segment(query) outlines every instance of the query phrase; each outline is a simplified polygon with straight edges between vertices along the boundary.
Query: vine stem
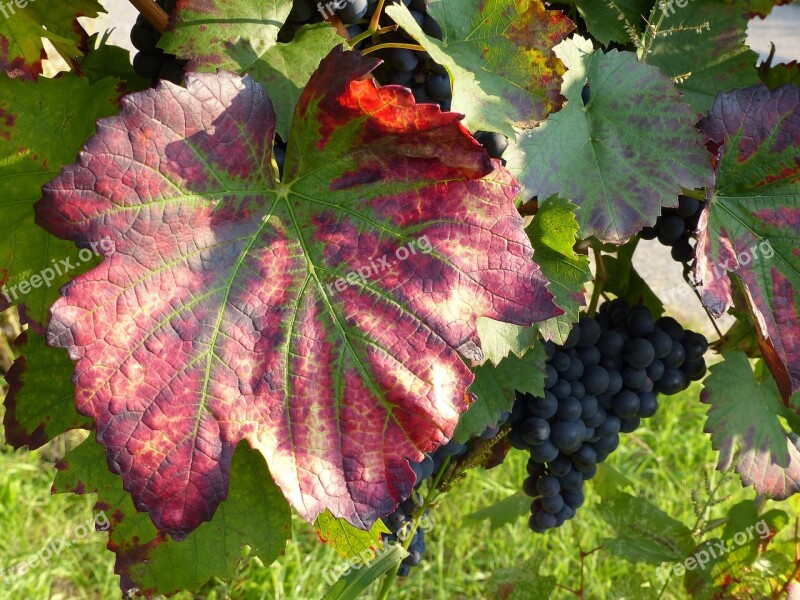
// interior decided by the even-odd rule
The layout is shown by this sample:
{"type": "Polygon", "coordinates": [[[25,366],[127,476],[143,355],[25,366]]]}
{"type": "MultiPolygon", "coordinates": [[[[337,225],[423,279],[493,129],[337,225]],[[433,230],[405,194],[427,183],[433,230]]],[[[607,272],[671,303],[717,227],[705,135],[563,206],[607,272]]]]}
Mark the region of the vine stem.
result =
{"type": "Polygon", "coordinates": [[[392,49],[396,48],[401,49],[407,49],[415,51],[424,52],[425,50],[422,46],[417,44],[397,43],[386,43],[373,46],[361,52],[365,55],[377,51],[385,49],[392,49]]]}
{"type": "Polygon", "coordinates": [[[690,269],[688,265],[685,265],[683,272],[684,279],[699,300],[714,329],[718,336],[720,341],[724,338],[724,335],[719,328],[715,319],[707,307],[703,304],[702,297],[695,285],[694,286],[689,278],[690,269]]]}
{"type": "Polygon", "coordinates": [[[590,303],[587,311],[588,317],[594,317],[600,297],[606,282],[608,281],[608,274],[605,267],[601,250],[597,247],[593,245],[593,249],[596,265],[596,273],[590,303]]]}
{"type": "Polygon", "coordinates": [[[153,0],[130,0],[131,4],[136,8],[138,12],[144,16],[147,20],[155,29],[161,33],[165,32],[168,26],[169,16],[167,12],[163,9],[153,0]]]}

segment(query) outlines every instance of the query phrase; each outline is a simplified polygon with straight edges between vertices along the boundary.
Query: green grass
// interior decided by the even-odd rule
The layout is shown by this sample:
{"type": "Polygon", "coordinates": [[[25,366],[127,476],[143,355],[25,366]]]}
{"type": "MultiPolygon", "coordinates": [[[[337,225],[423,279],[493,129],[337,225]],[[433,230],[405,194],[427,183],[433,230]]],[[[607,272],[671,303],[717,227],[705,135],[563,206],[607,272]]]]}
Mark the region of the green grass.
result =
{"type": "MultiPolygon", "coordinates": [[[[438,600],[496,598],[496,588],[488,583],[493,574],[503,569],[522,566],[530,557],[541,557],[540,573],[554,576],[561,585],[574,588],[580,584],[579,549],[591,550],[613,533],[597,513],[598,496],[589,487],[586,504],[572,522],[546,536],[529,533],[525,518],[492,532],[487,523],[465,522],[464,516],[517,492],[525,475],[525,454],[514,450],[504,464],[490,471],[472,472],[451,491],[433,513],[434,527],[427,537],[427,551],[422,564],[398,584],[392,598],[438,600]]],[[[706,477],[720,478],[714,470],[716,457],[703,430],[705,407],[698,401],[699,385],[680,395],[662,399],[660,412],[633,435],[625,436],[621,445],[607,462],[634,482],[634,493],[650,500],[668,514],[688,525],[695,523],[693,490],[703,492],[706,477]]],[[[93,515],[91,497],[49,496],[53,475],[52,458],[64,449],[51,446],[35,453],[0,451],[0,506],[4,526],[0,530],[0,568],[39,552],[52,538],[67,535],[93,515]]],[[[323,575],[342,562],[331,548],[320,543],[311,525],[295,518],[293,539],[287,546],[285,556],[273,565],[262,566],[256,558],[245,562],[231,582],[210,582],[198,597],[215,598],[315,599],[328,588],[323,575]]],[[[0,582],[0,598],[119,598],[118,580],[113,573],[113,555],[105,550],[105,534],[93,533],[74,542],[47,565],[0,582]]],[[[655,566],[630,564],[600,549],[585,560],[585,598],[654,597],[659,590],[655,566]]],[[[726,501],[714,510],[714,516],[723,516],[725,507],[738,500],[755,497],[752,491],[742,489],[737,476],[729,476],[721,489],[726,501]]],[[[686,598],[678,580],[668,588],[665,598],[686,598]]],[[[553,598],[576,597],[560,588],[553,598]]]]}

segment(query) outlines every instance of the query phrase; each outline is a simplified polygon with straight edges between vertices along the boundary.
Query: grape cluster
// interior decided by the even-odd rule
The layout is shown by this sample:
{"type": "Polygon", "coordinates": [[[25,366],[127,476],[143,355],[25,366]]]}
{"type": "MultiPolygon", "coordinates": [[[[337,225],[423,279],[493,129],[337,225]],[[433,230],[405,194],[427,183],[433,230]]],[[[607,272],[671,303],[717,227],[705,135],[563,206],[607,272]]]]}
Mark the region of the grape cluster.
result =
{"type": "MultiPolygon", "coordinates": [[[[412,462],[410,465],[416,476],[415,491],[419,489],[424,482],[430,479],[440,471],[448,457],[456,458],[464,455],[468,450],[467,445],[452,440],[432,453],[427,454],[421,462],[417,463],[412,462]]],[[[401,502],[396,510],[382,520],[391,533],[382,535],[384,542],[404,542],[413,524],[412,513],[421,506],[421,498],[419,494],[413,492],[411,497],[401,502]]],[[[418,565],[424,553],[425,547],[425,530],[417,527],[408,549],[409,555],[403,561],[397,575],[405,578],[410,572],[411,567],[418,565]]],[[[500,430],[497,426],[494,436],[500,430]]],[[[485,434],[491,433],[489,428],[485,434]]]]}
{"type": "MultiPolygon", "coordinates": [[[[173,55],[167,54],[161,49],[157,47],[161,35],[143,16],[139,14],[130,34],[131,43],[138,51],[133,60],[134,71],[140,76],[151,81],[152,86],[156,86],[159,80],[166,80],[179,85],[183,82],[186,61],[179,60],[173,55]]],[[[157,5],[169,12],[175,9],[175,0],[156,0],[157,5]]]]}
{"type": "Polygon", "coordinates": [[[518,393],[510,419],[512,424],[509,441],[513,447],[529,451],[528,474],[522,488],[533,498],[529,526],[536,533],[559,526],[573,517],[584,501],[583,484],[596,474],[596,465],[604,461],[620,444],[619,434],[634,432],[640,425],[641,419],[653,416],[658,408],[657,393],[671,395],[685,389],[691,381],[702,378],[706,370],[703,356],[708,346],[705,336],[683,329],[671,316],[654,319],[648,308],[641,305],[629,306],[624,300],[616,299],[602,305],[595,318],[581,317],[561,347],[547,341],[545,348],[547,354],[545,392],[542,397],[518,393]]]}
{"type": "Polygon", "coordinates": [[[690,196],[680,195],[678,208],[665,208],[653,227],[645,227],[640,233],[640,237],[647,240],[658,239],[660,243],[671,248],[671,256],[676,262],[687,263],[695,258],[695,248],[691,245],[691,240],[697,228],[704,205],[705,204],[696,198],[690,196]]]}
{"type": "MultiPolygon", "coordinates": [[[[386,65],[375,73],[376,79],[382,84],[397,84],[410,88],[417,102],[438,104],[444,110],[449,110],[452,96],[450,79],[447,71],[425,52],[418,52],[405,48],[391,48],[375,52],[377,56],[385,61],[386,65]]],[[[318,22],[335,12],[347,29],[348,37],[352,39],[363,33],[378,6],[378,0],[321,0],[319,6],[316,0],[295,0],[289,19],[279,35],[279,41],[289,41],[302,24],[318,22]]],[[[425,0],[386,0],[385,5],[401,2],[408,7],[413,17],[427,35],[442,40],[442,30],[436,21],[428,15],[425,0]]],[[[417,44],[415,40],[402,30],[381,34],[377,40],[377,44],[392,43],[417,44]]],[[[365,49],[373,45],[373,39],[364,39],[357,45],[357,49],[365,49]]]]}

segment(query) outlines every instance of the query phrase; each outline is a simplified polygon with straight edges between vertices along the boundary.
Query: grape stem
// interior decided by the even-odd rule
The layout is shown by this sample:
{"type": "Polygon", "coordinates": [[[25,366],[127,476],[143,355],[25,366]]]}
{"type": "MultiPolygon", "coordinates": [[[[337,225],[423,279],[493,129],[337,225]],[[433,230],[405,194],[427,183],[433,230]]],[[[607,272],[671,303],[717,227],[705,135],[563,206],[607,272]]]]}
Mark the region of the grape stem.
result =
{"type": "Polygon", "coordinates": [[[689,277],[690,269],[688,264],[684,266],[683,275],[684,279],[699,300],[702,306],[718,336],[720,342],[724,337],[724,335],[719,328],[715,319],[707,307],[703,304],[702,297],[696,286],[692,282],[689,277]]]}
{"type": "Polygon", "coordinates": [[[136,9],[158,32],[163,33],[166,31],[168,25],[169,17],[168,13],[163,9],[153,0],[129,0],[136,9]]]}
{"type": "Polygon", "coordinates": [[[355,47],[358,43],[367,38],[373,35],[377,35],[378,36],[389,32],[396,31],[399,27],[396,25],[390,25],[378,29],[374,31],[368,29],[357,36],[356,36],[349,40],[350,47],[355,47]]]}
{"type": "Polygon", "coordinates": [[[594,254],[596,265],[596,271],[590,303],[586,314],[592,319],[595,315],[601,294],[605,285],[608,280],[608,274],[604,264],[604,260],[600,248],[593,245],[592,249],[594,254]]]}
{"type": "Polygon", "coordinates": [[[363,51],[364,55],[377,51],[385,49],[407,49],[415,51],[424,52],[425,50],[422,46],[417,44],[397,43],[386,43],[373,46],[363,51]]]}

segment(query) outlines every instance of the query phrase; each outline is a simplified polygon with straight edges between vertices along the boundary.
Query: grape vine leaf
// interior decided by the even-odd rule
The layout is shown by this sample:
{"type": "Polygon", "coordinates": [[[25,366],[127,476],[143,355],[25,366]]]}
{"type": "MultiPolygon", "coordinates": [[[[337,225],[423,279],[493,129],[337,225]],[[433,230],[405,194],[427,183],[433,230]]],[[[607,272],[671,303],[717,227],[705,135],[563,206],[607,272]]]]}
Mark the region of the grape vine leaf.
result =
{"type": "Polygon", "coordinates": [[[475,379],[469,390],[478,398],[461,417],[453,437],[461,443],[478,436],[488,427],[493,427],[498,423],[501,413],[511,411],[515,397],[515,390],[539,396],[544,395],[545,363],[545,354],[543,344],[537,344],[521,357],[511,355],[503,359],[497,366],[487,363],[475,368],[475,379]]]}
{"type": "Polygon", "coordinates": [[[46,347],[44,338],[30,329],[21,334],[14,343],[15,349],[20,354],[5,376],[9,387],[4,401],[5,411],[3,418],[6,443],[17,449],[26,446],[31,450],[38,448],[70,429],[89,429],[92,425],[91,420],[78,414],[75,407],[74,397],[75,391],[71,381],[73,365],[68,356],[63,350],[46,347]]]}
{"type": "Polygon", "coordinates": [[[73,243],[57,239],[35,225],[33,206],[41,197],[41,186],[58,174],[60,167],[73,162],[84,141],[95,131],[95,120],[117,112],[120,94],[117,79],[106,78],[94,84],[70,74],[34,82],[9,78],[0,73],[0,177],[3,181],[3,192],[0,196],[0,206],[4,217],[0,224],[0,312],[15,304],[23,303],[26,318],[41,334],[49,317],[49,307],[59,297],[58,288],[95,261],[92,252],[79,250],[73,243]]]}
{"type": "Polygon", "coordinates": [[[759,79],[772,90],[790,83],[800,87],[800,63],[793,61],[789,63],[781,63],[769,66],[763,64],[759,66],[759,79]]]}
{"type": "Polygon", "coordinates": [[[528,517],[530,513],[531,498],[522,492],[518,492],[501,500],[496,503],[473,512],[464,517],[464,521],[469,523],[478,524],[488,520],[492,531],[500,528],[507,524],[518,522],[524,516],[528,517]]]}
{"type": "MultiPolygon", "coordinates": [[[[664,312],[664,307],[661,300],[636,270],[633,264],[633,257],[640,240],[637,238],[633,238],[618,248],[616,256],[604,256],[604,265],[606,270],[607,280],[604,286],[605,291],[625,300],[630,304],[644,304],[654,316],[661,316],[664,312]]],[[[670,297],[677,290],[676,294],[694,294],[687,283],[686,285],[668,290],[670,297]]]]}
{"type": "Polygon", "coordinates": [[[123,82],[126,92],[140,91],[150,86],[150,80],[142,77],[134,71],[128,50],[109,43],[110,31],[107,31],[103,34],[97,33],[91,36],[87,36],[84,42],[86,49],[82,57],[74,62],[74,67],[79,74],[87,78],[93,84],[108,77],[113,77],[123,82]]]}
{"type": "Polygon", "coordinates": [[[12,78],[35,79],[42,73],[42,62],[47,56],[41,39],[47,38],[62,56],[67,59],[80,55],[78,44],[82,30],[76,19],[81,16],[95,17],[104,10],[97,0],[31,0],[21,7],[19,2],[4,2],[0,8],[0,70],[12,78]]]}
{"type": "Polygon", "coordinates": [[[711,366],[700,400],[710,406],[704,431],[711,434],[712,447],[720,452],[718,470],[728,470],[733,466],[746,486],[753,485],[756,491],[776,499],[785,499],[800,490],[800,453],[790,441],[779,419],[788,409],[783,405],[774,379],[765,370],[760,381],[756,377],[746,356],[741,351],[723,353],[724,362],[711,366]]]}
{"type": "MultiPolygon", "coordinates": [[[[682,8],[675,5],[664,11],[658,35],[653,40],[647,62],[659,67],[666,76],[677,80],[677,85],[686,100],[699,112],[705,112],[710,108],[719,92],[752,85],[759,81],[757,69],[758,54],[749,47],[746,42],[748,21],[754,14],[751,0],[736,0],[725,2],[714,0],[694,0],[682,8]]],[[[654,18],[662,16],[662,10],[655,9],[653,14],[654,18]]]]}
{"type": "Polygon", "coordinates": [[[562,91],[567,98],[567,105],[538,127],[522,133],[504,154],[510,170],[525,188],[525,197],[558,195],[571,200],[581,208],[577,213],[581,239],[593,236],[604,242],[622,243],[645,226],[654,224],[663,206],[675,206],[682,186],[689,189],[706,186],[711,180],[710,161],[694,126],[695,116],[691,108],[679,101],[679,94],[670,80],[652,66],[639,62],[634,53],[593,51],[591,42],[575,35],[555,49],[568,67],[562,91]],[[586,106],[580,98],[587,78],[591,95],[586,106]]]}
{"type": "Polygon", "coordinates": [[[157,527],[180,539],[210,517],[225,495],[232,451],[243,438],[263,453],[280,488],[301,515],[311,522],[325,509],[365,530],[411,492],[414,476],[406,459],[416,461],[449,439],[467,403],[472,374],[459,356],[481,359],[475,322],[480,315],[524,325],[558,315],[514,206],[519,186],[497,160],[493,162],[459,122],[462,116],[415,103],[409,89],[359,80],[379,63],[338,47],[323,62],[298,101],[281,182],[271,152],[276,117],[264,89],[250,78],[227,73],[189,75],[186,89],[162,82],[157,89],[126,96],[118,117],[104,120],[76,163],[45,187],[36,220],[54,234],[83,244],[107,237],[115,241],[115,253],[66,287],[53,309],[47,342],[68,348],[76,364],[78,411],[97,419],[98,438],[139,509],[150,513],[157,527]]]}
{"type": "Polygon", "coordinates": [[[601,0],[575,0],[575,4],[586,23],[588,32],[605,46],[613,42],[625,44],[631,41],[631,33],[636,34],[642,27],[645,17],[651,12],[653,5],[653,0],[601,0]]]}
{"type": "Polygon", "coordinates": [[[440,41],[426,36],[407,8],[401,2],[387,7],[386,13],[425,48],[433,59],[446,68],[451,78],[453,91],[452,110],[466,115],[465,124],[471,131],[480,130],[496,131],[514,139],[516,128],[532,128],[562,106],[563,100],[559,92],[564,66],[551,49],[573,31],[575,25],[558,10],[546,10],[540,0],[431,0],[427,3],[428,13],[441,27],[444,38],[440,41]]]}
{"type": "Polygon", "coordinates": [[[683,560],[695,546],[691,530],[679,521],[671,517],[645,498],[635,496],[620,491],[597,506],[600,515],[614,530],[618,537],[602,541],[603,548],[632,563],[644,563],[658,565],[664,562],[672,563],[683,560]]]}
{"type": "Polygon", "coordinates": [[[565,313],[538,325],[544,338],[552,340],[559,345],[564,343],[574,323],[578,321],[580,307],[586,305],[585,292],[585,284],[593,279],[587,256],[576,254],[574,247],[579,227],[574,214],[576,207],[569,201],[557,196],[551,196],[540,203],[538,210],[526,230],[534,250],[534,260],[540,267],[544,276],[550,281],[549,289],[554,295],[554,301],[565,313]]]}
{"type": "Polygon", "coordinates": [[[242,74],[246,73],[271,91],[271,99],[277,115],[277,131],[283,140],[287,139],[294,107],[303,89],[320,62],[342,39],[328,23],[320,23],[300,28],[290,43],[278,43],[277,36],[291,9],[291,2],[283,0],[183,0],[172,18],[169,30],[163,36],[158,46],[188,61],[187,70],[202,72],[214,72],[218,69],[224,69],[242,74]]]}
{"type": "Polygon", "coordinates": [[[150,597],[173,594],[182,590],[196,590],[213,577],[230,579],[242,559],[245,546],[267,566],[283,554],[286,541],[291,538],[291,512],[278,487],[274,484],[263,458],[244,444],[237,447],[232,460],[230,493],[210,522],[205,522],[180,543],[158,532],[147,515],[137,512],[119,477],[108,470],[103,447],[91,436],[69,453],[56,465],[58,470],[53,487],[53,493],[97,494],[96,509],[106,516],[101,521],[108,524],[109,539],[107,547],[116,554],[115,573],[119,575],[122,590],[150,597]]]}
{"type": "Polygon", "coordinates": [[[497,366],[511,352],[519,358],[532,347],[538,338],[538,329],[533,326],[518,325],[506,323],[483,317],[477,319],[477,328],[482,350],[486,360],[497,366]]]}
{"type": "Polygon", "coordinates": [[[330,545],[343,558],[356,558],[365,564],[383,547],[381,533],[391,533],[389,529],[384,525],[382,520],[377,520],[369,531],[356,528],[343,519],[336,518],[327,509],[316,518],[315,528],[321,541],[330,545]]]}
{"type": "Polygon", "coordinates": [[[759,332],[762,352],[785,400],[800,389],[800,226],[800,88],[789,85],[770,91],[763,84],[719,95],[710,114],[700,122],[700,128],[708,138],[711,149],[718,154],[715,185],[711,188],[709,205],[700,219],[695,274],[702,287],[702,301],[714,315],[721,315],[732,304],[732,288],[728,273],[734,273],[742,283],[759,332]]]}

